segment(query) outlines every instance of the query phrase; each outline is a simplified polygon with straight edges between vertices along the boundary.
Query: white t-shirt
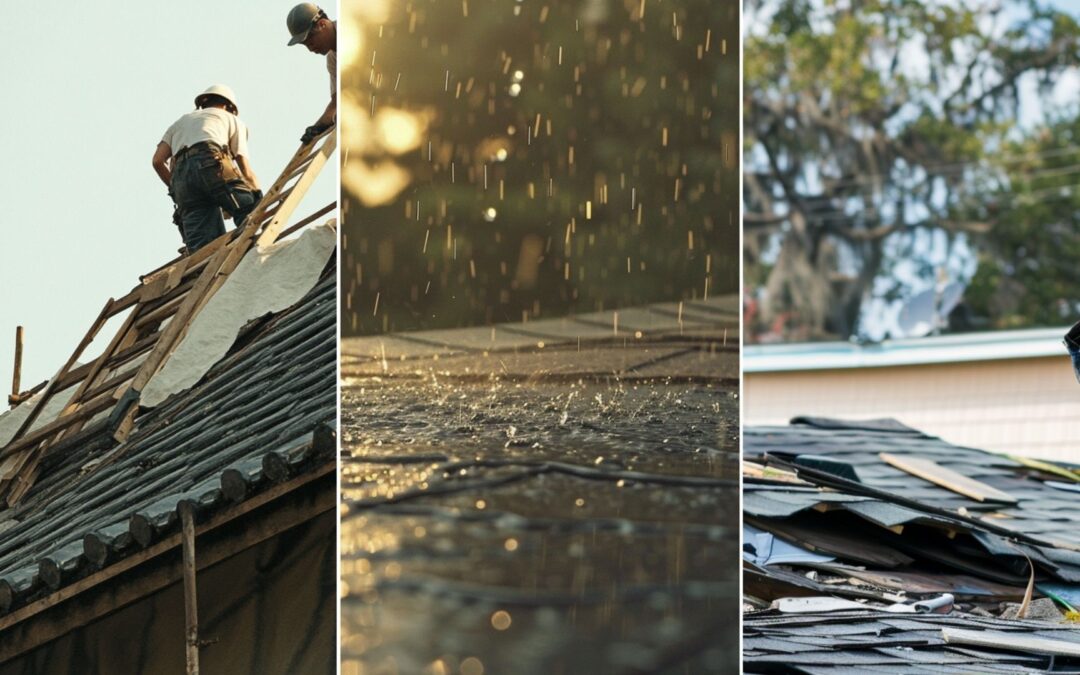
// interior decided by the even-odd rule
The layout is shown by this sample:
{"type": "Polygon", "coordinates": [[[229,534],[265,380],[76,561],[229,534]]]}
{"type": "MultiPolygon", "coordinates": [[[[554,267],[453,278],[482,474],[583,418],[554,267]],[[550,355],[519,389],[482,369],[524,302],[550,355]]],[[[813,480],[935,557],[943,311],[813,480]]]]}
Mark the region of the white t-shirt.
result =
{"type": "Polygon", "coordinates": [[[174,155],[184,148],[205,141],[210,141],[228,149],[233,156],[248,156],[247,140],[248,130],[242,121],[236,116],[221,108],[204,108],[185,114],[170,126],[162,138],[162,142],[166,143],[174,155]]]}

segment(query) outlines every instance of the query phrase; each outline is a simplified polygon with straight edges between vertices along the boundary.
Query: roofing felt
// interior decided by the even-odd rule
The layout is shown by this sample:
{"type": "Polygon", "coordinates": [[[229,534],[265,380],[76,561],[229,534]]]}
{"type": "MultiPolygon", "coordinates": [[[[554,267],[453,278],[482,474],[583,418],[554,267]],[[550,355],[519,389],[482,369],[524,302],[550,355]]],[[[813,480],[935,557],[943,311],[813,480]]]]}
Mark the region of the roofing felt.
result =
{"type": "Polygon", "coordinates": [[[72,441],[53,448],[39,479],[19,506],[0,513],[0,612],[7,613],[149,545],[179,529],[178,506],[183,500],[193,502],[202,517],[249,498],[273,484],[333,461],[336,377],[336,287],[332,262],[313,289],[297,305],[251,323],[239,337],[232,350],[195,385],[136,418],[136,427],[124,443],[110,448],[108,435],[89,428],[72,441]]]}

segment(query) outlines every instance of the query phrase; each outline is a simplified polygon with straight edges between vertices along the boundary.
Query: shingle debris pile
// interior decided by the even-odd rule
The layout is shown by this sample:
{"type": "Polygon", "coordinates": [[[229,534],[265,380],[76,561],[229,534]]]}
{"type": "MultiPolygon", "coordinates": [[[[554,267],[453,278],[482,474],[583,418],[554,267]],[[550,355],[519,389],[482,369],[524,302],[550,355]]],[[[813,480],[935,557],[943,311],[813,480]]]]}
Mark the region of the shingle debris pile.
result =
{"type": "Polygon", "coordinates": [[[334,461],[335,448],[336,314],[335,272],[331,262],[316,285],[300,302],[285,310],[250,323],[229,352],[196,385],[140,416],[128,440],[114,447],[103,427],[51,448],[38,480],[19,506],[0,512],[0,616],[8,613],[174,534],[179,528],[178,506],[183,500],[195,504],[200,520],[283,482],[334,461]]]}
{"type": "Polygon", "coordinates": [[[979,664],[979,671],[1067,668],[1080,670],[1080,624],[1073,621],[1080,603],[1080,474],[1075,467],[1006,456],[955,446],[889,419],[857,422],[802,417],[785,427],[748,427],[744,437],[744,665],[747,672],[948,672],[956,664],[979,664]]]}

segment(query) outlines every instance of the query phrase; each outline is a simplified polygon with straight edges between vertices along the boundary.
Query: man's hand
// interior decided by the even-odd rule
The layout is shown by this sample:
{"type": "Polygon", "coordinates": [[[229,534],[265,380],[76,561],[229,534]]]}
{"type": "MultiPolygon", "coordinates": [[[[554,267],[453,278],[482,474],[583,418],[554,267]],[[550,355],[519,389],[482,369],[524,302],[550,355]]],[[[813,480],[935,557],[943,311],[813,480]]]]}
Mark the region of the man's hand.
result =
{"type": "Polygon", "coordinates": [[[308,144],[320,134],[331,127],[331,124],[321,124],[317,123],[317,124],[307,127],[301,139],[302,144],[308,144]]]}

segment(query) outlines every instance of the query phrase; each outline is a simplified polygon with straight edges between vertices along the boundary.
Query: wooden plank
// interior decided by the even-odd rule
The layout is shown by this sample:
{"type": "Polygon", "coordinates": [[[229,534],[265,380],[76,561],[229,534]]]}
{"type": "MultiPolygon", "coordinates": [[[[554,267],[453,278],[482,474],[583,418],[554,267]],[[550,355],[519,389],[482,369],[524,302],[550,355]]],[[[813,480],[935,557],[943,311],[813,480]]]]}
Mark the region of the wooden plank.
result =
{"type": "Polygon", "coordinates": [[[140,329],[150,325],[157,324],[174,315],[181,305],[185,296],[181,295],[166,302],[156,309],[141,316],[135,323],[135,328],[140,329]]]}
{"type": "Polygon", "coordinates": [[[56,383],[63,379],[72,366],[85,349],[93,340],[97,333],[111,315],[114,300],[110,298],[71,356],[60,370],[52,379],[39,400],[12,438],[11,442],[15,442],[28,431],[56,390],[56,383]]]}
{"type": "Polygon", "coordinates": [[[182,572],[184,592],[185,616],[185,637],[186,669],[187,675],[199,675],[199,647],[195,547],[194,509],[190,502],[184,502],[179,505],[179,510],[182,527],[182,572]]]}
{"type": "Polygon", "coordinates": [[[295,232],[321,217],[335,210],[337,206],[337,201],[328,204],[317,211],[285,229],[280,232],[277,238],[279,240],[295,232]]]}
{"type": "Polygon", "coordinates": [[[69,402],[61,412],[60,416],[69,415],[81,406],[87,390],[93,385],[96,378],[102,372],[104,367],[112,357],[114,352],[128,340],[131,327],[139,313],[138,306],[132,310],[106,348],[92,366],[69,402]]]}
{"type": "Polygon", "coordinates": [[[276,241],[278,234],[301,200],[309,187],[318,175],[322,168],[336,149],[336,134],[332,134],[328,138],[305,172],[297,181],[271,221],[263,229],[256,243],[257,246],[266,246],[276,241]]]}
{"type": "Polygon", "coordinates": [[[16,331],[12,389],[9,398],[9,404],[13,407],[18,405],[21,386],[22,357],[23,349],[24,330],[23,326],[17,326],[16,331]]]}
{"type": "Polygon", "coordinates": [[[969,630],[949,627],[942,629],[942,636],[947,643],[985,647],[997,650],[1006,649],[1020,652],[1071,657],[1080,657],[1080,643],[1069,641],[1046,638],[1014,632],[983,630],[969,630]]]}
{"type": "Polygon", "coordinates": [[[116,300],[113,305],[113,315],[117,314],[139,303],[139,299],[141,294],[141,286],[137,286],[137,287],[124,296],[116,300]]]}
{"type": "Polygon", "coordinates": [[[173,259],[148,273],[140,276],[140,280],[146,281],[159,274],[174,267],[178,263],[183,261],[185,268],[185,274],[204,264],[215,252],[226,244],[230,239],[219,237],[201,248],[194,254],[179,256],[173,259]]]}
{"type": "Polygon", "coordinates": [[[141,391],[150,378],[154,375],[169,353],[195,311],[201,297],[210,286],[218,270],[231,249],[226,247],[218,250],[190,290],[174,315],[172,320],[157,341],[150,355],[141,367],[132,384],[137,391],[141,391]]]}
{"type": "Polygon", "coordinates": [[[159,274],[147,283],[142,285],[138,302],[143,303],[154,300],[162,295],[166,292],[166,284],[168,280],[168,274],[159,274]]]}
{"type": "MultiPolygon", "coordinates": [[[[336,146],[336,135],[331,135],[314,156],[289,196],[278,208],[270,222],[264,227],[262,222],[270,196],[280,192],[284,183],[283,178],[279,178],[250,215],[247,223],[235,240],[218,251],[210,260],[184,300],[131,384],[134,391],[142,391],[148,381],[160,368],[182,337],[192,318],[205,304],[250,248],[254,236],[261,228],[264,236],[270,235],[269,242],[274,241],[281,226],[292,212],[336,146]]],[[[306,153],[304,145],[296,154],[282,175],[293,171],[298,158],[306,153]]],[[[114,436],[119,442],[127,436],[121,429],[114,436]]],[[[137,407],[133,407],[126,417],[133,418],[137,411],[137,407]]]]}
{"type": "Polygon", "coordinates": [[[917,457],[907,456],[903,457],[882,452],[878,456],[888,464],[893,467],[944,488],[980,502],[990,501],[1008,503],[1016,503],[1017,499],[1002,491],[958,473],[933,461],[917,457]]]}
{"type": "Polygon", "coordinates": [[[1030,458],[1013,455],[1004,455],[1008,458],[1027,467],[1055,475],[1074,482],[1080,482],[1080,474],[1054,464],[1030,458]]]}
{"type": "Polygon", "coordinates": [[[0,450],[0,460],[8,457],[32,446],[61,429],[65,429],[77,420],[89,416],[89,417],[112,405],[112,396],[104,395],[90,401],[77,411],[64,417],[59,417],[51,422],[36,429],[17,440],[10,443],[0,450]]]}
{"type": "MultiPolygon", "coordinates": [[[[6,636],[0,643],[0,663],[47,643],[106,614],[179,581],[182,573],[180,560],[156,569],[141,577],[137,576],[140,566],[159,560],[182,545],[182,533],[177,533],[146,549],[121,559],[114,564],[0,618],[0,633],[6,636]],[[74,603],[55,613],[49,611],[73,599],[88,595],[92,591],[98,591],[100,595],[82,604],[74,603]],[[126,576],[109,590],[102,590],[106,584],[122,575],[126,576]],[[17,625],[33,620],[28,629],[20,633],[17,625]]],[[[202,570],[335,508],[336,492],[332,485],[322,488],[316,482],[336,473],[336,463],[330,462],[315,471],[268,490],[234,507],[218,513],[206,523],[195,527],[196,537],[234,524],[238,535],[220,539],[205,547],[197,561],[198,569],[202,570]],[[318,492],[305,491],[304,496],[289,500],[290,494],[310,485],[318,492]]]]}
{"type": "Polygon", "coordinates": [[[85,397],[91,400],[102,394],[109,393],[113,394],[112,398],[117,399],[116,391],[124,384],[133,378],[137,372],[137,368],[130,368],[117,374],[86,392],[85,397]]]}

